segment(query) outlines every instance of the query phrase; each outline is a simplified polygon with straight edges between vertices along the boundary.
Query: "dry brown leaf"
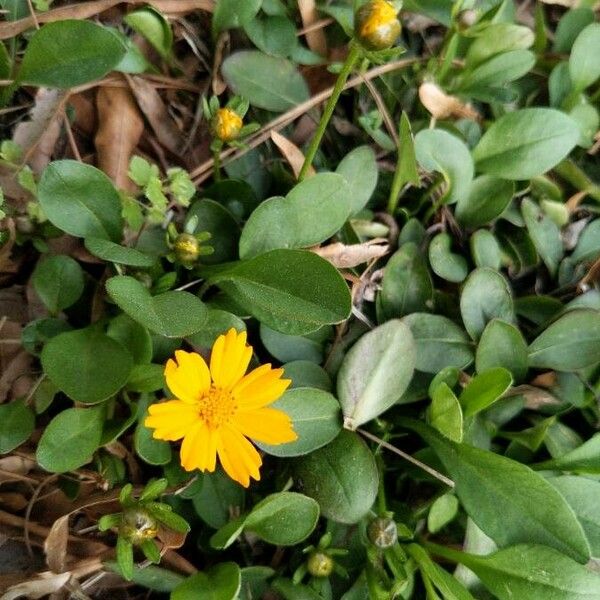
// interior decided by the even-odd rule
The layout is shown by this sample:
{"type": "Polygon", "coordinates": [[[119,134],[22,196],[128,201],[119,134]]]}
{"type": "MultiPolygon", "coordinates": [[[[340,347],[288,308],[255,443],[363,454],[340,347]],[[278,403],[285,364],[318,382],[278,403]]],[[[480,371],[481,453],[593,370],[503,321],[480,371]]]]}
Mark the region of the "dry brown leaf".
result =
{"type": "Polygon", "coordinates": [[[23,162],[28,164],[37,175],[47,166],[50,161],[61,130],[60,125],[68,95],[68,91],[46,88],[39,88],[35,97],[35,103],[31,111],[30,120],[17,124],[13,136],[13,141],[23,149],[23,162]]]}
{"type": "Polygon", "coordinates": [[[149,122],[157,138],[162,145],[177,156],[185,141],[181,132],[176,126],[169,114],[165,104],[154,86],[143,78],[134,76],[126,76],[128,82],[139,107],[149,122]]]}
{"type": "Polygon", "coordinates": [[[44,542],[44,552],[46,556],[46,562],[51,571],[55,573],[61,573],[65,571],[66,563],[67,547],[69,535],[69,515],[64,515],[54,522],[47,537],[44,542]]]}
{"type": "Polygon", "coordinates": [[[548,371],[537,376],[531,381],[531,385],[538,387],[547,388],[551,388],[557,384],[558,378],[556,372],[552,371],[548,371]]]}
{"type": "Polygon", "coordinates": [[[224,93],[227,88],[227,84],[224,79],[221,73],[221,66],[226,54],[229,50],[230,44],[230,33],[226,31],[220,34],[215,47],[213,65],[211,70],[213,75],[211,84],[213,94],[218,96],[224,93]]]}
{"type": "Polygon", "coordinates": [[[471,106],[462,102],[456,97],[446,94],[440,87],[435,84],[430,82],[425,82],[419,88],[419,97],[421,102],[434,118],[439,119],[443,119],[451,117],[460,118],[464,118],[478,120],[481,116],[471,106]]]}
{"type": "Polygon", "coordinates": [[[86,19],[108,10],[120,4],[128,4],[132,5],[143,4],[150,4],[160,11],[170,14],[180,14],[200,10],[212,12],[215,4],[214,0],[94,0],[67,6],[59,7],[46,12],[36,13],[35,19],[31,16],[15,21],[11,21],[0,24],[0,39],[6,39],[11,38],[35,26],[36,22],[40,24],[68,19],[86,19]]]}
{"type": "Polygon", "coordinates": [[[36,465],[35,461],[21,456],[12,455],[0,459],[0,483],[16,479],[20,479],[28,474],[36,465]],[[16,477],[12,477],[13,474],[16,477]]]}
{"type": "Polygon", "coordinates": [[[71,572],[59,574],[45,572],[40,574],[37,579],[30,579],[22,583],[10,587],[0,598],[0,600],[14,600],[23,596],[35,600],[43,597],[49,594],[55,593],[61,590],[71,577],[71,572]]]}
{"type": "Polygon", "coordinates": [[[329,262],[337,268],[352,268],[369,261],[380,258],[388,253],[390,249],[387,240],[379,239],[375,239],[360,244],[348,245],[341,243],[334,243],[323,247],[313,248],[311,250],[329,262]]]}
{"type": "Polygon", "coordinates": [[[132,155],[139,142],[144,129],[144,121],[129,89],[117,87],[99,87],[96,100],[97,104],[99,125],[95,140],[98,167],[106,173],[114,182],[118,188],[128,191],[135,191],[135,185],[127,175],[129,163],[132,155]]]}
{"type": "Polygon", "coordinates": [[[580,0],[541,0],[544,4],[555,5],[564,6],[562,7],[572,8],[577,6],[580,4],[580,0]]]}
{"type": "MultiPolygon", "coordinates": [[[[314,52],[322,56],[327,56],[327,41],[323,29],[310,29],[305,34],[308,47],[314,52]]],[[[298,0],[298,6],[303,24],[305,29],[310,28],[320,19],[317,10],[315,0],[298,0]]]]}
{"type": "MultiPolygon", "coordinates": [[[[271,138],[291,167],[296,178],[297,179],[305,159],[304,155],[302,152],[295,144],[280,134],[276,131],[271,131],[271,138]]],[[[315,169],[311,166],[307,173],[307,177],[313,176],[315,173],[315,169]]]]}
{"type": "MultiPolygon", "coordinates": [[[[31,372],[32,358],[31,354],[24,350],[20,350],[6,365],[3,365],[3,371],[0,377],[0,403],[4,403],[12,389],[14,393],[11,396],[21,395],[24,388],[16,387],[19,379],[31,372]]],[[[28,381],[25,386],[25,393],[27,393],[31,383],[28,381]]],[[[20,348],[20,344],[17,344],[17,348],[20,348]]]]}
{"type": "Polygon", "coordinates": [[[546,406],[551,406],[559,404],[561,401],[544,389],[529,385],[521,385],[513,388],[510,393],[510,396],[520,395],[524,397],[525,401],[525,408],[532,410],[538,410],[546,406]]]}

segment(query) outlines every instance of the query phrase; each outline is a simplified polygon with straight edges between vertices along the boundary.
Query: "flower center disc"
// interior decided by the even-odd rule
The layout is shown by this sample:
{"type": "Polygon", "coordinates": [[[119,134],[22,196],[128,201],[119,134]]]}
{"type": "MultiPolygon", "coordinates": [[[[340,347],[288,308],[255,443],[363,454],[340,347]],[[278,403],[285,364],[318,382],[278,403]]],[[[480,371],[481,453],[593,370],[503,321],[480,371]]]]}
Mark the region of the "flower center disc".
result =
{"type": "Polygon", "coordinates": [[[206,424],[211,429],[215,429],[228,422],[233,418],[237,411],[237,405],[235,400],[229,391],[212,386],[205,395],[200,398],[198,405],[198,410],[199,416],[206,424]]]}

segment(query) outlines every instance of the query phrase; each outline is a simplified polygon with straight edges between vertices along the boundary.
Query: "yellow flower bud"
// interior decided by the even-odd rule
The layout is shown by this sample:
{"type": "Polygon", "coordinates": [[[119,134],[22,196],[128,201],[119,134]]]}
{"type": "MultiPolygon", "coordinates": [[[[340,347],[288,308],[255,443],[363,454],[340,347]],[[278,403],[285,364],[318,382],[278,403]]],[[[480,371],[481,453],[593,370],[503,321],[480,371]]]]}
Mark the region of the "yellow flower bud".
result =
{"type": "Polygon", "coordinates": [[[124,512],[119,531],[122,536],[134,545],[138,545],[147,540],[155,538],[158,533],[158,525],[155,519],[144,510],[136,509],[132,509],[124,512]]]}
{"type": "Polygon", "coordinates": [[[370,50],[382,50],[390,48],[396,41],[401,32],[401,25],[398,19],[396,9],[391,3],[386,0],[371,0],[360,7],[355,16],[355,35],[364,47],[370,50]]]}
{"type": "Polygon", "coordinates": [[[332,573],[334,565],[333,560],[330,556],[321,551],[313,551],[309,556],[307,563],[308,573],[314,577],[328,577],[332,573]]]}
{"type": "Polygon", "coordinates": [[[174,249],[177,260],[184,264],[192,264],[198,259],[200,252],[200,244],[198,240],[193,234],[183,233],[177,236],[174,243],[174,249]]]}
{"type": "Polygon", "coordinates": [[[217,111],[213,121],[213,133],[218,139],[224,142],[233,141],[238,137],[243,124],[243,120],[236,112],[228,108],[222,108],[217,111]]]}

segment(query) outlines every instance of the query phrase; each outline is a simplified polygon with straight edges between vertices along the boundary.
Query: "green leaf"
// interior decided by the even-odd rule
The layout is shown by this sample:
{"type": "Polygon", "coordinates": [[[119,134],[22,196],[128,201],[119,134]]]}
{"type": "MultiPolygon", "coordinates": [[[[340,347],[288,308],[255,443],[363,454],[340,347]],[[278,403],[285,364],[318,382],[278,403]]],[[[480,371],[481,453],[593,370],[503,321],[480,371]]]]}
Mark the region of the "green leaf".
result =
{"type": "Polygon", "coordinates": [[[319,365],[323,360],[324,356],[324,347],[326,340],[332,336],[331,327],[325,327],[305,336],[290,336],[276,331],[269,328],[263,324],[260,325],[260,334],[261,340],[265,347],[272,356],[283,362],[302,360],[311,361],[319,365]]]}
{"type": "Polygon", "coordinates": [[[582,444],[560,456],[538,464],[535,468],[551,469],[567,471],[572,471],[578,473],[595,474],[600,474],[600,434],[595,434],[588,440],[582,444]]]}
{"type": "Polygon", "coordinates": [[[600,556],[600,511],[598,508],[598,500],[600,492],[600,482],[585,477],[571,476],[550,477],[549,481],[563,496],[567,501],[574,511],[584,530],[591,547],[592,556],[596,557],[600,556]]]}
{"type": "Polygon", "coordinates": [[[561,238],[560,230],[554,221],[540,209],[536,203],[526,197],[522,203],[521,210],[530,236],[535,246],[537,251],[553,277],[557,274],[558,266],[564,255],[563,244],[561,238]]]}
{"type": "Polygon", "coordinates": [[[401,116],[399,129],[400,149],[400,159],[398,167],[401,187],[409,183],[416,186],[420,185],[420,176],[419,176],[413,136],[410,121],[408,116],[404,110],[401,116]]]}
{"type": "Polygon", "coordinates": [[[284,58],[290,56],[298,44],[295,25],[287,16],[276,15],[274,16],[258,16],[245,24],[244,28],[247,35],[256,47],[267,54],[284,58]]]}
{"type": "Polygon", "coordinates": [[[201,330],[187,337],[188,340],[192,345],[207,348],[211,348],[218,336],[232,328],[239,332],[243,332],[246,328],[244,322],[237,316],[224,310],[209,308],[208,311],[207,321],[201,330]]]}
{"type": "Polygon", "coordinates": [[[468,195],[474,171],[473,162],[468,148],[464,142],[457,137],[441,129],[426,129],[419,132],[415,137],[415,150],[417,160],[422,168],[428,171],[436,171],[441,173],[449,187],[448,191],[444,194],[446,203],[455,203],[468,195]]]}
{"type": "Polygon", "coordinates": [[[401,320],[410,327],[416,346],[416,369],[423,372],[436,374],[443,369],[450,366],[463,369],[473,361],[473,345],[463,330],[447,317],[425,313],[412,313],[401,320]]]}
{"type": "Polygon", "coordinates": [[[499,600],[588,600],[600,599],[600,575],[554,549],[539,545],[529,544],[520,544],[485,556],[461,553],[460,562],[475,573],[489,591],[499,600]]]}
{"type": "Polygon", "coordinates": [[[106,283],[106,288],[110,297],[121,309],[133,319],[147,328],[151,331],[167,337],[183,337],[197,332],[205,325],[207,317],[207,308],[198,298],[189,292],[181,291],[170,291],[152,297],[148,290],[138,280],[128,276],[117,276],[109,279],[106,283]]]}
{"type": "Polygon", "coordinates": [[[581,31],[574,43],[571,52],[569,60],[569,72],[575,91],[580,92],[595,82],[600,76],[600,65],[597,58],[600,54],[600,24],[596,23],[591,23],[581,31]]]}
{"type": "Polygon", "coordinates": [[[574,42],[577,37],[586,26],[594,22],[595,18],[594,13],[589,7],[581,7],[579,8],[572,8],[563,14],[559,21],[555,34],[553,49],[557,54],[566,54],[570,52],[574,42]]]}
{"type": "Polygon", "coordinates": [[[127,540],[122,536],[117,536],[116,551],[117,562],[121,575],[128,581],[132,579],[134,567],[133,552],[133,546],[131,542],[127,540]]]}
{"type": "Polygon", "coordinates": [[[460,395],[460,402],[465,410],[465,417],[468,418],[487,408],[502,397],[510,388],[513,382],[513,378],[510,372],[504,368],[500,367],[495,367],[482,372],[471,379],[460,395]]]}
{"type": "MultiPolygon", "coordinates": [[[[224,60],[222,67],[222,73],[225,80],[235,93],[244,97],[254,106],[275,112],[283,112],[303,102],[309,98],[309,91],[306,82],[293,63],[285,59],[270,56],[258,51],[251,50],[234,53],[224,60]]],[[[239,0],[233,0],[237,6],[239,0]]]]}
{"type": "Polygon", "coordinates": [[[316,526],[319,516],[319,504],[311,498],[295,492],[282,492],[275,494],[269,495],[256,505],[245,519],[244,529],[253,533],[268,543],[280,546],[290,546],[298,544],[305,540],[312,532],[316,526]]]}
{"type": "Polygon", "coordinates": [[[244,491],[242,487],[233,481],[226,474],[219,470],[213,473],[206,473],[199,475],[200,489],[193,494],[192,499],[195,511],[202,520],[214,529],[221,528],[227,524],[231,514],[238,514],[243,505],[244,499],[244,491]]]}
{"type": "Polygon", "coordinates": [[[291,388],[301,388],[305,387],[314,388],[330,392],[333,386],[330,378],[328,374],[324,369],[313,362],[300,360],[286,363],[283,367],[285,371],[285,377],[292,380],[291,388]]]}
{"type": "Polygon", "coordinates": [[[435,534],[441,530],[457,516],[459,508],[459,503],[456,497],[451,492],[438,497],[431,506],[428,513],[427,520],[427,527],[429,532],[435,534]]]}
{"type": "Polygon", "coordinates": [[[531,343],[528,350],[530,367],[552,369],[559,371],[574,371],[588,367],[600,362],[600,311],[589,309],[576,309],[568,312],[556,320],[531,343]]]}
{"type": "Polygon", "coordinates": [[[340,404],[334,396],[323,390],[304,387],[300,387],[289,390],[270,407],[280,410],[289,415],[292,420],[294,430],[298,436],[298,441],[273,446],[268,444],[256,443],[262,450],[274,456],[285,457],[299,456],[307,454],[322,447],[330,442],[337,436],[341,429],[341,417],[340,404]]]}
{"type": "Polygon", "coordinates": [[[243,2],[239,2],[239,0],[218,0],[214,10],[212,23],[214,31],[219,32],[226,29],[230,29],[242,27],[250,22],[257,14],[262,4],[262,0],[247,0],[243,2]]]}
{"type": "Polygon", "coordinates": [[[463,288],[460,300],[460,307],[463,320],[467,331],[475,341],[480,337],[488,322],[494,318],[498,318],[510,322],[514,321],[514,309],[512,295],[508,284],[502,275],[498,272],[488,268],[481,268],[473,271],[468,278],[463,288]]]}
{"type": "Polygon", "coordinates": [[[107,335],[117,341],[130,352],[136,365],[151,363],[153,353],[152,340],[148,330],[125,314],[121,314],[110,321],[107,331],[107,335]]]}
{"type": "Polygon", "coordinates": [[[116,34],[105,28],[90,21],[82,20],[62,20],[46,24],[33,34],[26,49],[18,76],[19,83],[46,87],[69,88],[99,79],[115,68],[125,54],[126,47],[116,34]]]}
{"type": "Polygon", "coordinates": [[[411,242],[402,245],[390,259],[385,268],[380,298],[382,312],[385,318],[401,317],[408,314],[425,310],[431,307],[433,302],[433,284],[424,259],[415,243],[411,242]]]}
{"type": "Polygon", "coordinates": [[[586,262],[586,263],[594,261],[600,256],[600,219],[595,219],[586,225],[581,234],[577,242],[577,245],[573,253],[570,257],[574,262],[586,262]]]}
{"type": "Polygon", "coordinates": [[[451,252],[452,238],[448,233],[439,233],[431,240],[428,251],[431,267],[435,274],[444,279],[451,282],[458,283],[462,282],[467,276],[469,271],[467,261],[462,255],[451,252]]]}
{"type": "MultiPolygon", "coordinates": [[[[465,74],[459,89],[464,95],[471,95],[476,98],[480,96],[480,90],[492,87],[498,87],[521,78],[531,70],[537,60],[533,52],[520,49],[502,53],[491,58],[465,74]]],[[[481,95],[482,99],[486,99],[487,95],[481,95]]]]}
{"type": "Polygon", "coordinates": [[[477,267],[484,268],[486,267],[496,271],[500,269],[502,261],[502,256],[500,246],[494,234],[487,230],[481,229],[473,233],[470,240],[471,253],[473,261],[477,267]]]}
{"type": "Polygon", "coordinates": [[[84,288],[84,278],[83,271],[78,263],[69,256],[57,255],[40,260],[32,276],[32,283],[36,292],[50,312],[54,314],[69,307],[77,301],[83,292],[84,288]]]}
{"type": "Polygon", "coordinates": [[[332,173],[321,173],[299,183],[284,197],[273,197],[265,201],[251,214],[242,232],[239,245],[240,257],[244,259],[252,258],[267,251],[279,248],[304,248],[317,245],[334,235],[344,224],[350,213],[352,192],[345,179],[340,175],[332,173]]]}
{"type": "Polygon", "coordinates": [[[478,227],[490,223],[500,216],[509,204],[514,194],[515,186],[513,182],[488,175],[482,175],[473,181],[468,194],[459,201],[456,207],[456,216],[459,222],[467,227],[478,227]]]}
{"type": "Polygon", "coordinates": [[[130,353],[118,342],[104,334],[97,326],[84,329],[62,333],[49,340],[44,347],[41,356],[41,360],[44,371],[51,381],[62,391],[75,401],[88,404],[102,402],[117,393],[126,383],[132,367],[132,358],[130,353]]]}
{"type": "Polygon", "coordinates": [[[0,454],[4,454],[9,452],[16,448],[28,439],[35,427],[35,416],[32,410],[27,406],[23,400],[20,399],[0,405],[0,454]]]}
{"type": "Polygon", "coordinates": [[[370,146],[359,146],[347,154],[338,165],[336,173],[344,177],[351,192],[348,201],[350,204],[350,214],[356,214],[366,206],[374,192],[377,184],[379,173],[375,154],[370,146]]]}
{"type": "Polygon", "coordinates": [[[108,262],[143,268],[148,268],[153,266],[156,262],[157,258],[139,251],[134,248],[123,246],[104,238],[94,237],[86,237],[84,244],[87,250],[92,254],[108,262]]]}
{"type": "Polygon", "coordinates": [[[579,140],[579,128],[573,120],[562,112],[553,109],[536,107],[517,110],[506,114],[493,123],[474,149],[473,154],[478,170],[504,179],[517,180],[529,179],[547,172],[569,154],[579,140]]]}
{"type": "Polygon", "coordinates": [[[104,416],[103,407],[95,407],[91,408],[70,408],[59,413],[46,427],[39,442],[36,453],[36,459],[40,466],[46,470],[55,473],[61,473],[74,470],[91,461],[93,454],[99,446],[101,440],[104,416]]]}
{"type": "Polygon", "coordinates": [[[527,27],[521,26],[511,23],[494,23],[488,25],[475,40],[468,49],[466,57],[467,65],[472,68],[480,64],[494,56],[503,53],[516,50],[522,50],[531,47],[534,41],[534,33],[527,27]]]}
{"type": "Polygon", "coordinates": [[[455,483],[455,491],[465,510],[477,525],[501,547],[524,542],[543,544],[552,547],[582,563],[586,563],[590,555],[588,543],[574,513],[562,496],[542,477],[526,466],[503,456],[464,444],[455,444],[422,423],[417,421],[405,421],[406,426],[415,431],[432,447],[455,483]]]}
{"type": "MultiPolygon", "coordinates": [[[[172,571],[152,565],[138,567],[134,565],[131,581],[147,589],[159,592],[170,592],[178,585],[184,581],[184,577],[172,571]]],[[[104,561],[103,566],[109,570],[117,573],[122,574],[116,561],[104,561]]]]}
{"type": "Polygon", "coordinates": [[[339,273],[330,263],[308,251],[280,249],[271,251],[249,260],[238,263],[221,272],[209,277],[210,282],[217,285],[260,321],[275,330],[291,335],[302,335],[316,330],[324,325],[337,323],[346,319],[350,313],[351,303],[348,287],[339,273]]]}
{"type": "Polygon", "coordinates": [[[371,508],[377,494],[379,476],[374,457],[362,439],[353,432],[343,430],[340,434],[328,445],[296,461],[295,468],[295,478],[301,491],[318,502],[323,516],[337,522],[350,524],[358,522],[371,508]]]}
{"type": "Polygon", "coordinates": [[[69,234],[79,237],[98,237],[118,242],[122,236],[123,221],[121,215],[121,202],[118,194],[109,178],[101,171],[91,166],[72,160],[62,160],[50,163],[43,172],[38,186],[38,197],[41,207],[52,224],[69,234]]]}
{"type": "Polygon", "coordinates": [[[344,358],[338,374],[337,387],[338,397],[341,403],[346,427],[353,429],[379,416],[399,400],[411,381],[415,367],[416,357],[415,343],[409,327],[401,321],[394,319],[372,330],[361,337],[344,358]]]}
{"type": "Polygon", "coordinates": [[[170,600],[197,600],[201,598],[204,600],[236,600],[240,591],[241,583],[241,572],[239,566],[232,562],[218,564],[207,571],[195,573],[174,589],[170,596],[170,600]]]}
{"type": "Polygon", "coordinates": [[[449,439],[456,442],[461,442],[463,438],[463,415],[460,403],[454,393],[445,382],[440,382],[433,390],[432,397],[432,401],[427,414],[427,420],[430,425],[443,435],[449,439]]]}
{"type": "Polygon", "coordinates": [[[166,58],[170,56],[172,50],[173,38],[173,34],[169,24],[160,12],[149,7],[146,7],[127,14],[123,20],[126,24],[149,41],[162,58],[166,58]]]}
{"type": "Polygon", "coordinates": [[[479,374],[494,367],[503,367],[512,373],[514,380],[518,382],[525,378],[528,368],[528,358],[526,341],[518,328],[510,323],[497,319],[493,319],[487,325],[481,336],[476,352],[476,369],[479,374]]]}

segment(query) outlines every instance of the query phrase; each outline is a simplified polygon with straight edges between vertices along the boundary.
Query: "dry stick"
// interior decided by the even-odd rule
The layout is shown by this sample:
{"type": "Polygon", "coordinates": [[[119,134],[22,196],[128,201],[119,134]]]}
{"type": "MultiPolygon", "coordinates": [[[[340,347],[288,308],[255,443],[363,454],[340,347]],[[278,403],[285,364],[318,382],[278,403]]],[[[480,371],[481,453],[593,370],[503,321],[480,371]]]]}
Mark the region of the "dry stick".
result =
{"type": "Polygon", "coordinates": [[[431,467],[422,462],[369,432],[361,429],[357,429],[358,432],[365,437],[377,443],[388,450],[396,454],[420,468],[447,485],[453,489],[455,486],[454,482],[431,467]]]}
{"type": "MultiPolygon", "coordinates": [[[[261,130],[245,142],[246,147],[238,150],[230,148],[221,153],[221,165],[223,166],[240,157],[250,150],[258,146],[270,138],[271,131],[279,131],[311,109],[325,101],[331,96],[334,88],[332,87],[323,91],[301,104],[295,107],[269,123],[261,130]]],[[[364,74],[351,79],[344,85],[344,90],[356,87],[364,83],[364,79],[369,80],[421,61],[421,58],[410,58],[397,61],[371,69],[364,74]]],[[[215,162],[211,159],[192,170],[190,174],[196,184],[201,183],[210,177],[215,162]]]]}

